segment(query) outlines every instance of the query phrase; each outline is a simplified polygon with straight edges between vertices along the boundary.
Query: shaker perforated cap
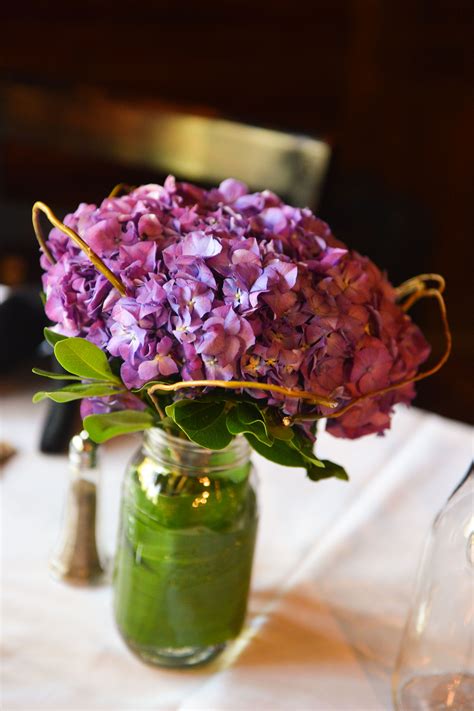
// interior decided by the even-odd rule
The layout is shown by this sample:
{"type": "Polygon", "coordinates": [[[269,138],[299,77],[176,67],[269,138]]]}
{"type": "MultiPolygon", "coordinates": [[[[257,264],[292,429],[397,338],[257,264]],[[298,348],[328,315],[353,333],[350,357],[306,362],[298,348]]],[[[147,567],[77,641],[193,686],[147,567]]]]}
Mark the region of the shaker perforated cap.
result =
{"type": "Polygon", "coordinates": [[[83,430],[71,439],[69,447],[69,460],[73,466],[83,469],[95,469],[98,465],[98,445],[92,441],[88,434],[85,430],[83,430]]]}

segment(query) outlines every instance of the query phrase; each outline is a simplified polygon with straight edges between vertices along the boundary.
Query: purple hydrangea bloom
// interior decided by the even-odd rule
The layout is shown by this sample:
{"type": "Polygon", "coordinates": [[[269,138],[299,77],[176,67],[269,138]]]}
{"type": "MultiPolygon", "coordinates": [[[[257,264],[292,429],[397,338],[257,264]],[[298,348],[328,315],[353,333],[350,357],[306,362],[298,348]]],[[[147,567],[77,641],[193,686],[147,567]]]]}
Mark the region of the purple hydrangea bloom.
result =
{"type": "Polygon", "coordinates": [[[168,376],[178,372],[178,368],[173,358],[170,354],[173,344],[172,340],[167,335],[160,339],[156,344],[155,354],[151,360],[143,361],[138,367],[138,373],[140,378],[146,382],[154,379],[161,375],[168,376]]]}
{"type": "Polygon", "coordinates": [[[212,315],[203,322],[202,330],[203,334],[196,348],[196,352],[203,355],[206,372],[211,379],[219,378],[217,371],[224,373],[222,379],[227,380],[232,379],[234,372],[234,365],[255,343],[255,336],[249,322],[243,317],[237,314],[229,304],[215,308],[212,315]]]}
{"type": "MultiPolygon", "coordinates": [[[[84,336],[121,361],[121,377],[128,388],[140,387],[151,380],[233,379],[271,383],[293,389],[302,389],[345,402],[413,376],[430,352],[422,333],[397,304],[394,288],[369,259],[348,248],[333,236],[328,226],[308,209],[286,205],[270,190],[251,194],[243,183],[229,178],[210,191],[169,177],[163,185],[143,185],[124,197],[106,198],[100,206],[83,204],[63,220],[89,244],[123,283],[127,294],[123,298],[71,240],[58,229],[51,230],[47,244],[57,263],[52,264],[42,255],[47,314],[62,334],[84,336]]],[[[397,402],[409,403],[415,395],[411,384],[381,396],[364,399],[341,417],[328,420],[327,430],[337,436],[356,437],[389,428],[392,409],[397,402]]],[[[246,393],[277,407],[287,414],[316,411],[309,403],[275,394],[248,389],[246,393]]]]}
{"type": "Polygon", "coordinates": [[[81,400],[80,411],[82,419],[91,414],[106,414],[115,411],[126,409],[144,410],[146,406],[144,402],[137,396],[130,392],[114,395],[107,397],[102,397],[88,398],[81,400]]]}

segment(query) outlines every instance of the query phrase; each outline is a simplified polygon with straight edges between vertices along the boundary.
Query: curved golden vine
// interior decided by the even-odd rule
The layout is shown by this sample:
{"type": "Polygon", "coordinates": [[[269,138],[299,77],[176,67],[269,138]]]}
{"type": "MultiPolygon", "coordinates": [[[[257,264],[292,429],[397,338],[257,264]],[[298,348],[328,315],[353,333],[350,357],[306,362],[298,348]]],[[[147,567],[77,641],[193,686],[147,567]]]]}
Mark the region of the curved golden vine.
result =
{"type": "Polygon", "coordinates": [[[202,380],[179,381],[175,383],[156,383],[147,389],[147,393],[151,395],[156,391],[171,392],[177,391],[182,389],[198,387],[217,387],[231,389],[255,389],[277,393],[290,398],[309,400],[316,404],[331,408],[337,407],[338,403],[323,396],[300,390],[292,390],[281,386],[251,381],[235,381],[213,380],[204,379],[202,380]]]}
{"type": "Polygon", "coordinates": [[[109,199],[117,197],[121,192],[123,192],[127,194],[131,192],[135,189],[135,186],[132,186],[125,183],[117,183],[111,191],[108,196],[109,199]]]}
{"type": "Polygon", "coordinates": [[[55,261],[45,242],[41,227],[39,220],[39,213],[41,212],[46,215],[52,225],[60,230],[74,242],[86,255],[92,263],[108,280],[119,292],[122,296],[126,295],[125,287],[122,283],[85,241],[73,230],[58,219],[49,206],[40,201],[34,203],[32,210],[32,219],[34,231],[39,244],[44,253],[50,262],[54,265],[55,261]]]}

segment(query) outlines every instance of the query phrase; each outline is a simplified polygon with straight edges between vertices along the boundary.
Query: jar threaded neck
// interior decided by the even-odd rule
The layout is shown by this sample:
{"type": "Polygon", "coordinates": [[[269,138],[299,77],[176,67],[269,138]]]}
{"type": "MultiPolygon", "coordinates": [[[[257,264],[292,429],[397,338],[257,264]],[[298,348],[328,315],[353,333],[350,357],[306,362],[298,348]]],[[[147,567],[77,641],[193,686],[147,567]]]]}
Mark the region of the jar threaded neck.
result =
{"type": "Polygon", "coordinates": [[[211,450],[189,440],[172,435],[159,428],[150,428],[144,432],[144,447],[148,456],[160,463],[169,467],[178,467],[184,473],[190,476],[195,475],[202,475],[204,468],[208,474],[227,471],[243,465],[250,459],[250,446],[242,435],[235,436],[226,448],[218,450],[211,450]]]}

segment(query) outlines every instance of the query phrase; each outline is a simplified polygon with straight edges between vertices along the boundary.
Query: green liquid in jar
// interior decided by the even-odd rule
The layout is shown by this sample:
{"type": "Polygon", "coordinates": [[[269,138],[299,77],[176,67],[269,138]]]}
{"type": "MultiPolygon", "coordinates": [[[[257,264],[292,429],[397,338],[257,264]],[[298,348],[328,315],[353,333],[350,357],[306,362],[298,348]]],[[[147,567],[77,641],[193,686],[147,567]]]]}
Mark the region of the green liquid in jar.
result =
{"type": "Polygon", "coordinates": [[[257,523],[255,493],[247,477],[242,478],[242,471],[232,478],[211,479],[206,487],[196,477],[179,477],[177,486],[169,493],[163,482],[151,489],[140,480],[139,473],[136,469],[128,480],[122,506],[121,523],[115,569],[115,611],[117,623],[126,641],[133,647],[142,649],[195,647],[221,644],[239,635],[245,617],[257,523]]]}

